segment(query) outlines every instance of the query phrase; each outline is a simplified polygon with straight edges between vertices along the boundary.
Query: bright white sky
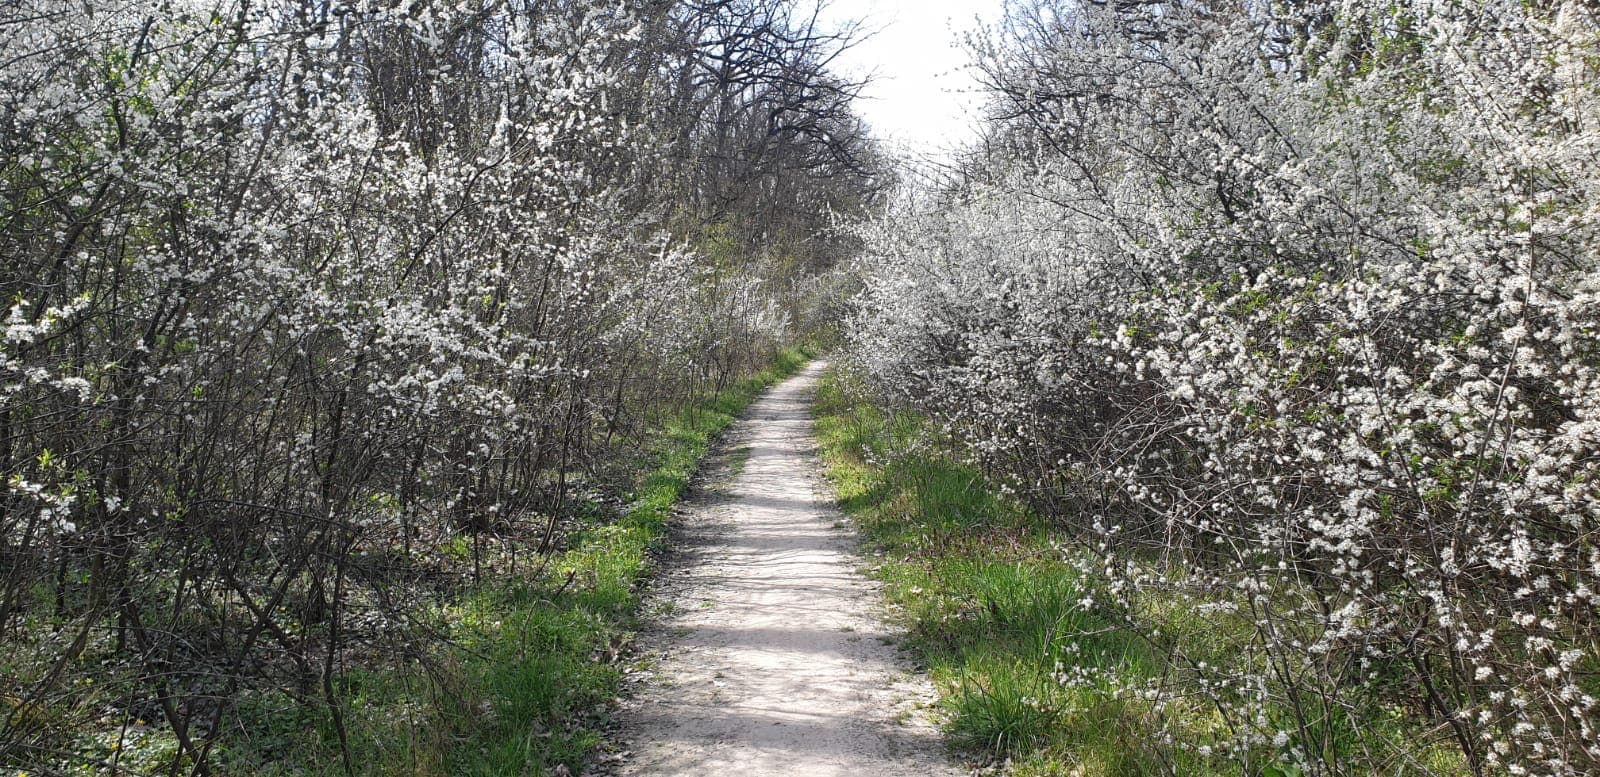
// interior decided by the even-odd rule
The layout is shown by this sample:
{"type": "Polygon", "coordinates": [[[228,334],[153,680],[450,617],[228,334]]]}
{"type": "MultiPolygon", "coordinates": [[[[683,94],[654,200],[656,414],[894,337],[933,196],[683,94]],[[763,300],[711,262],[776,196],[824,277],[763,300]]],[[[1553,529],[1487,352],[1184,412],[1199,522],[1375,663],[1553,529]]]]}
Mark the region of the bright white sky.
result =
{"type": "Polygon", "coordinates": [[[937,157],[976,137],[973,127],[980,101],[970,69],[972,61],[960,43],[964,35],[977,29],[979,19],[992,24],[1001,18],[1004,0],[832,0],[825,17],[835,26],[850,18],[861,19],[865,32],[877,32],[845,53],[835,65],[836,71],[851,78],[875,73],[874,82],[867,87],[856,107],[880,138],[890,142],[890,149],[937,157]]]}

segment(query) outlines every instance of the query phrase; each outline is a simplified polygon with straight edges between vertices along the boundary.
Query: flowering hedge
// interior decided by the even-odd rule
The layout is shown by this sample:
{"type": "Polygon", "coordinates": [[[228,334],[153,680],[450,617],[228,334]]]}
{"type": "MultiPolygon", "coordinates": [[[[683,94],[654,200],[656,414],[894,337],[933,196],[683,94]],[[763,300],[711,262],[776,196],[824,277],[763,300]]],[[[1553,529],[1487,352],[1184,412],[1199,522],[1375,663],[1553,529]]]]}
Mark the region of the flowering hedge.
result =
{"type": "MultiPolygon", "coordinates": [[[[438,645],[433,606],[470,538],[474,575],[486,535],[534,540],[530,553],[556,550],[579,481],[614,470],[656,417],[763,364],[798,333],[785,311],[803,305],[746,265],[721,267],[694,250],[693,213],[668,185],[694,186],[695,165],[666,153],[704,130],[662,112],[665,105],[706,99],[706,89],[664,96],[675,82],[651,74],[698,67],[692,25],[707,15],[769,13],[749,46],[789,33],[775,3],[707,6],[625,2],[61,2],[25,0],[0,7],[0,455],[0,646],[0,766],[54,763],[77,749],[75,734],[150,722],[173,736],[175,755],[159,768],[201,773],[241,692],[282,690],[326,711],[343,739],[341,673],[365,654],[407,661],[438,645]]],[[[780,79],[790,92],[816,85],[773,64],[722,103],[767,128],[748,100],[780,79]]],[[[852,95],[830,80],[840,116],[852,95]]],[[[811,141],[790,130],[783,141],[799,147],[811,141]]]]}
{"type": "Polygon", "coordinates": [[[928,414],[1009,487],[1053,512],[1078,540],[1072,555],[1105,590],[1098,603],[1161,648],[1175,670],[1147,682],[1068,679],[1145,700],[1167,747],[1196,749],[1260,775],[1423,771],[1579,775],[1600,769],[1600,545],[1600,104],[1596,16],[1577,3],[1307,3],[1242,10],[1218,3],[1012,4],[1007,25],[977,47],[992,98],[985,146],[955,183],[871,228],[851,339],[854,362],[884,396],[928,414]],[[1173,638],[1181,620],[1228,641],[1226,651],[1173,638]],[[1210,708],[1214,726],[1178,730],[1177,709],[1210,708]]]}

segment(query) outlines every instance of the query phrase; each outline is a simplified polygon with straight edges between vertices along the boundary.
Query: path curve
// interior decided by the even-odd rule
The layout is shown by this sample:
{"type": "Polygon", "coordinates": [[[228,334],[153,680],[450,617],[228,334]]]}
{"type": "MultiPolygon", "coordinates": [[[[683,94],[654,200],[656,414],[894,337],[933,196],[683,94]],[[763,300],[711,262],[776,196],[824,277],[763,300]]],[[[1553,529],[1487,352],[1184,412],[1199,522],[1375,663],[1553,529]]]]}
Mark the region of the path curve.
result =
{"type": "Polygon", "coordinates": [[[928,683],[898,660],[892,632],[881,622],[876,585],[860,574],[852,535],[821,480],[808,408],[824,363],[814,363],[755,402],[732,432],[727,455],[745,457],[741,472],[717,494],[691,501],[679,545],[685,548],[658,580],[658,601],[667,613],[643,638],[645,676],[619,714],[611,770],[623,775],[733,775],[937,777],[962,773],[947,761],[936,730],[921,713],[934,697],[928,683]]]}

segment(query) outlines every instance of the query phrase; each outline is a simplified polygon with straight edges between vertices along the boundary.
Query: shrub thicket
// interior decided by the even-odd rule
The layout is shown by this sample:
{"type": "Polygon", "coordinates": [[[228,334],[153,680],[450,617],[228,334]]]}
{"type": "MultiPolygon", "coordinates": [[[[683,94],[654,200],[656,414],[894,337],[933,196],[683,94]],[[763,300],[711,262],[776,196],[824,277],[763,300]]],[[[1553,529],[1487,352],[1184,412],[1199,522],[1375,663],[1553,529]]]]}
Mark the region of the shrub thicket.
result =
{"type": "Polygon", "coordinates": [[[867,230],[866,289],[852,329],[853,360],[881,395],[931,416],[999,479],[1081,538],[1072,557],[1105,586],[1095,603],[1149,640],[1174,669],[1150,680],[1067,677],[1118,697],[1144,699],[1167,747],[1230,759],[1252,774],[1356,774],[1446,769],[1432,754],[1451,749],[1471,773],[1590,774],[1600,767],[1600,546],[1600,108],[1596,16],[1583,3],[1081,3],[1014,2],[1005,25],[977,46],[992,99],[985,140],[954,184],[867,230]],[[1198,703],[1216,715],[1209,735],[1165,729],[1198,703]],[[1208,645],[1174,639],[1202,624],[1208,645]],[[1404,720],[1406,735],[1373,721],[1404,720]]]}
{"type": "Polygon", "coordinates": [[[431,659],[450,632],[439,611],[464,571],[477,578],[493,545],[499,570],[539,570],[597,479],[672,411],[768,362],[781,344],[800,337],[791,313],[806,309],[804,275],[827,270],[816,231],[836,215],[871,206],[878,161],[849,105],[857,89],[822,66],[843,41],[779,0],[704,2],[374,2],[170,0],[163,2],[26,0],[0,5],[0,464],[0,764],[46,773],[85,756],[84,735],[126,742],[155,728],[170,746],[160,770],[203,773],[240,697],[272,691],[299,699],[342,742],[345,667],[431,659]]]}

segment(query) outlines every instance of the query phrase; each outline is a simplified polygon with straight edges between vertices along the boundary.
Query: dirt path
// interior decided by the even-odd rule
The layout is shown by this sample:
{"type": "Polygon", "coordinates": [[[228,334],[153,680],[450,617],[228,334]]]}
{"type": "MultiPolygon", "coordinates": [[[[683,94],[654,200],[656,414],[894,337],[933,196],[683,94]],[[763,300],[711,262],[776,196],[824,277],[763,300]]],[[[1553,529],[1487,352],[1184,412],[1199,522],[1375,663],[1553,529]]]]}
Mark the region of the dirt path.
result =
{"type": "Polygon", "coordinates": [[[643,637],[645,672],[622,712],[609,770],[624,775],[938,776],[959,774],[945,757],[936,731],[919,711],[932,697],[931,689],[898,661],[891,634],[877,617],[876,587],[859,573],[851,535],[819,480],[808,406],[823,365],[815,363],[756,402],[734,431],[726,459],[738,474],[720,490],[691,502],[679,545],[687,549],[669,565],[658,586],[660,625],[643,637]]]}

